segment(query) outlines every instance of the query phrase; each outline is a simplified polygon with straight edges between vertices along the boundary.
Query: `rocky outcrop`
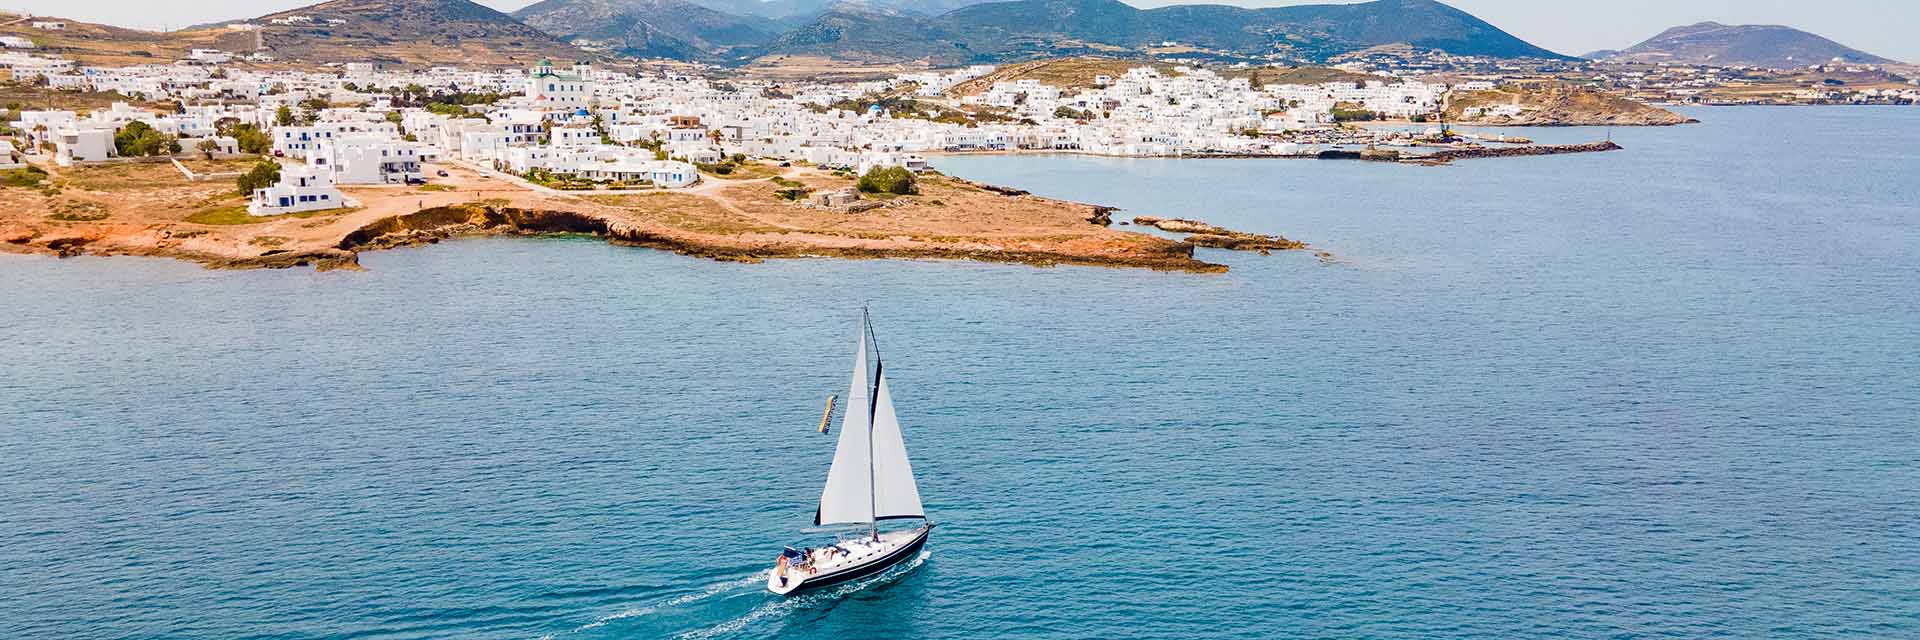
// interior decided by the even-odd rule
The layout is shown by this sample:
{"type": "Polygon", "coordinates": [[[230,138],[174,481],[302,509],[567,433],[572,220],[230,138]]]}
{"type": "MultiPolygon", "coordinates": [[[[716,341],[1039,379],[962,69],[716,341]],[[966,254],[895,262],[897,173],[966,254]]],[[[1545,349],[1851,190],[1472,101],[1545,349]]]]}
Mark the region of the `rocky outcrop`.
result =
{"type": "Polygon", "coordinates": [[[246,258],[217,258],[211,257],[201,260],[209,269],[255,269],[262,268],[279,269],[312,266],[321,271],[341,269],[348,270],[360,270],[356,252],[338,249],[317,249],[304,251],[286,251],[280,250],[268,251],[256,257],[246,258]]]}
{"type": "Polygon", "coordinates": [[[948,178],[958,183],[1006,196],[1013,197],[1030,195],[1029,191],[978,182],[964,179],[956,177],[948,176],[948,178]]]}
{"type": "Polygon", "coordinates": [[[571,211],[541,211],[491,206],[480,202],[447,207],[432,208],[413,213],[380,219],[348,234],[336,246],[341,250],[379,249],[433,242],[460,235],[568,233],[605,236],[610,232],[611,226],[605,218],[571,211]]]}
{"type": "Polygon", "coordinates": [[[1308,244],[1276,235],[1263,235],[1233,230],[1197,220],[1175,218],[1164,219],[1147,216],[1136,216],[1132,222],[1136,224],[1155,227],[1165,231],[1190,234],[1185,242],[1198,246],[1244,251],[1254,251],[1266,254],[1275,251],[1306,249],[1308,244]]]}
{"type": "Polygon", "coordinates": [[[1086,220],[1091,224],[1099,226],[1110,226],[1114,223],[1111,218],[1112,213],[1117,212],[1119,209],[1115,207],[1093,205],[1089,214],[1086,220]]]}

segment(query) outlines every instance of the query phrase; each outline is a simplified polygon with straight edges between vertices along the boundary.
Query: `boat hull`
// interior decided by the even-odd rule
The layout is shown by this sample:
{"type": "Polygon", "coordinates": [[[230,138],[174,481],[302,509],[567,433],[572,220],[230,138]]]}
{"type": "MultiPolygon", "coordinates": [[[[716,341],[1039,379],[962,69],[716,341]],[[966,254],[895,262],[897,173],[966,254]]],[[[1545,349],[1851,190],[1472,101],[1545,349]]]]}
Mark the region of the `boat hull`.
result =
{"type": "Polygon", "coordinates": [[[877,574],[916,556],[925,545],[933,527],[929,525],[918,530],[910,540],[872,560],[836,569],[828,573],[816,574],[798,578],[790,577],[788,585],[780,585],[778,576],[769,575],[768,590],[779,595],[789,595],[845,583],[877,574]]]}

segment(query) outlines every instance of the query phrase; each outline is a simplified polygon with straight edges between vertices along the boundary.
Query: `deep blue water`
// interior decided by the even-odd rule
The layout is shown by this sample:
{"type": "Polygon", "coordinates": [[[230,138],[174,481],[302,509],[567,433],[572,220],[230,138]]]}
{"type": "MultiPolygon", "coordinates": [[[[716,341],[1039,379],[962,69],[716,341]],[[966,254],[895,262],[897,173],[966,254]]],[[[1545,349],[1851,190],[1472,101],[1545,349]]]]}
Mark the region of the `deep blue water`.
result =
{"type": "MultiPolygon", "coordinates": [[[[1920,109],[1702,109],[1700,126],[1611,132],[1627,152],[1416,168],[1348,162],[941,157],[946,171],[1041,192],[1300,238],[1337,255],[1202,253],[1233,268],[1225,276],[934,262],[804,260],[737,266],[582,240],[487,239],[363,255],[365,273],[215,272],[161,259],[0,257],[0,637],[83,638],[801,638],[1916,637],[1920,625],[1920,109]],[[870,300],[923,494],[939,527],[922,562],[872,583],[785,602],[764,594],[753,576],[808,522],[833,446],[812,430],[825,394],[844,393],[854,306],[870,300]]],[[[1519,132],[1552,141],[1600,137],[1589,129],[1519,132]]]]}

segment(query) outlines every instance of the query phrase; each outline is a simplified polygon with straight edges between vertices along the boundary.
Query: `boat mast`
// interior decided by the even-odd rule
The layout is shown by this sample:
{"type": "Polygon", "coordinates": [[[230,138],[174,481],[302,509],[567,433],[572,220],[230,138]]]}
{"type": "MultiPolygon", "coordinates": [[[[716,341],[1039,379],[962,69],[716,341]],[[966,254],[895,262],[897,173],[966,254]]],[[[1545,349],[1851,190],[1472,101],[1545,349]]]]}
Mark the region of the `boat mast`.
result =
{"type": "Polygon", "coordinates": [[[873,418],[877,409],[880,376],[884,365],[881,359],[876,336],[874,336],[868,309],[863,305],[863,322],[868,339],[872,339],[875,367],[869,398],[868,424],[869,430],[867,441],[869,446],[868,459],[869,464],[870,522],[870,538],[877,540],[877,491],[875,484],[873,432],[875,420],[873,418]]]}

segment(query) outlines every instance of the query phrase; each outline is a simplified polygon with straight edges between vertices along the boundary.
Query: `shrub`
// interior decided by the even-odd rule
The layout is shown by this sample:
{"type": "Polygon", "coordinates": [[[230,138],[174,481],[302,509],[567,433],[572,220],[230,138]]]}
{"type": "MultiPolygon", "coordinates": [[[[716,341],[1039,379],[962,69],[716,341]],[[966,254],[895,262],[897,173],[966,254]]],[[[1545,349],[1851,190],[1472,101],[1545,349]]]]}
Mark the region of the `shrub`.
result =
{"type": "Polygon", "coordinates": [[[33,187],[39,185],[47,176],[47,172],[38,167],[29,165],[27,167],[0,172],[0,184],[11,187],[33,187]]]}
{"type": "Polygon", "coordinates": [[[860,177],[856,187],[862,192],[871,193],[887,193],[905,195],[916,193],[916,186],[913,174],[905,168],[897,166],[874,167],[860,177]]]}
{"type": "Polygon", "coordinates": [[[1377,120],[1379,114],[1350,103],[1340,103],[1332,109],[1331,114],[1335,122],[1360,122],[1377,120]]]}

